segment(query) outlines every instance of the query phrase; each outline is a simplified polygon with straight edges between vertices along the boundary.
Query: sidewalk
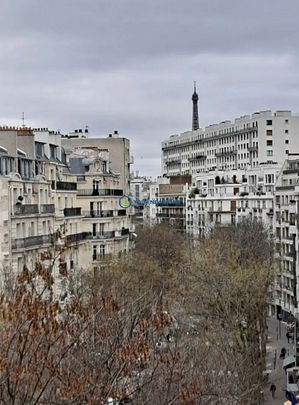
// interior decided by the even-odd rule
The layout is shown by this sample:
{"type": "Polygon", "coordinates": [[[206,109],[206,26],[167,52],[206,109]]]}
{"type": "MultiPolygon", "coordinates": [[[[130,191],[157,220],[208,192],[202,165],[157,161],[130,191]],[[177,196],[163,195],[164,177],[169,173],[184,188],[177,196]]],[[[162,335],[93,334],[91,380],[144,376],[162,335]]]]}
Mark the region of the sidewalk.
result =
{"type": "Polygon", "coordinates": [[[279,357],[282,347],[287,348],[287,355],[294,355],[295,351],[295,345],[292,343],[287,344],[286,331],[286,323],[281,322],[281,338],[279,332],[279,321],[273,318],[267,318],[268,332],[268,339],[267,346],[266,367],[267,370],[272,370],[267,383],[264,388],[264,405],[283,405],[286,400],[284,391],[286,387],[286,376],[282,366],[282,361],[279,357]],[[273,400],[270,391],[271,382],[275,384],[277,389],[273,400]],[[276,356],[276,362],[274,361],[276,356]]]}

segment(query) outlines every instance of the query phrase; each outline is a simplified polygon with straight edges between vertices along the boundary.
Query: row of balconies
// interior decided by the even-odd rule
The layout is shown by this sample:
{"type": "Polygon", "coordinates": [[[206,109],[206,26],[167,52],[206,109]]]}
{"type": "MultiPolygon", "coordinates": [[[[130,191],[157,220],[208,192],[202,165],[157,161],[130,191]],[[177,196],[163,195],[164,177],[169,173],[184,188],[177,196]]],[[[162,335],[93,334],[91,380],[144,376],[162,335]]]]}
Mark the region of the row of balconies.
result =
{"type": "Polygon", "coordinates": [[[32,247],[42,246],[48,244],[50,244],[54,242],[54,235],[50,234],[48,235],[33,236],[29,237],[16,239],[12,240],[12,249],[22,249],[32,247]]]}
{"type": "Polygon", "coordinates": [[[35,204],[16,204],[13,211],[13,215],[17,216],[22,215],[27,215],[48,214],[54,214],[55,212],[55,205],[53,204],[39,204],[41,205],[35,204]]]}
{"type": "Polygon", "coordinates": [[[253,132],[257,132],[257,127],[253,127],[249,128],[237,129],[230,131],[224,134],[220,134],[209,136],[203,137],[205,138],[195,140],[191,140],[191,139],[184,142],[182,142],[178,144],[168,144],[162,147],[162,150],[166,150],[173,149],[173,148],[178,149],[179,147],[183,147],[192,145],[196,143],[204,143],[210,140],[214,140],[224,138],[226,138],[230,136],[236,136],[240,134],[248,134],[253,132]]]}
{"type": "Polygon", "coordinates": [[[75,182],[56,181],[52,180],[51,186],[52,190],[63,191],[77,191],[77,195],[80,196],[110,196],[108,195],[115,196],[122,196],[123,194],[123,190],[119,189],[100,189],[96,188],[90,189],[83,189],[77,190],[77,183],[75,182]]]}
{"type": "Polygon", "coordinates": [[[157,213],[157,217],[162,218],[179,218],[183,219],[185,218],[185,214],[183,213],[178,214],[176,213],[157,213]]]}
{"type": "Polygon", "coordinates": [[[98,211],[94,210],[90,211],[83,211],[83,215],[84,217],[97,218],[104,218],[125,216],[127,215],[127,211],[124,209],[122,210],[116,210],[118,211],[110,210],[106,210],[98,211]]]}
{"type": "Polygon", "coordinates": [[[65,191],[76,191],[77,189],[77,183],[75,182],[57,181],[53,180],[51,184],[51,186],[52,190],[65,191]]]}
{"type": "MultiPolygon", "coordinates": [[[[89,232],[83,232],[75,234],[67,235],[65,237],[65,242],[67,245],[72,244],[77,244],[82,241],[86,240],[99,239],[111,239],[129,235],[130,233],[129,228],[122,228],[121,230],[117,230],[102,232],[93,233],[89,232]]],[[[31,236],[24,238],[19,238],[12,240],[12,250],[20,249],[33,248],[41,247],[45,245],[53,244],[55,240],[55,234],[50,234],[48,235],[31,236]]]]}
{"type": "MultiPolygon", "coordinates": [[[[30,215],[47,214],[55,214],[55,204],[40,204],[42,205],[34,204],[19,204],[21,205],[15,204],[13,215],[18,216],[30,215]]],[[[126,216],[126,210],[119,210],[115,211],[111,210],[93,211],[84,211],[81,214],[81,207],[74,207],[70,208],[65,208],[63,211],[65,217],[77,216],[94,217],[99,217],[101,218],[119,216],[126,216]]]]}
{"type": "Polygon", "coordinates": [[[77,196],[123,196],[123,190],[121,189],[100,189],[94,188],[96,189],[83,189],[77,190],[77,196]]]}
{"type": "Polygon", "coordinates": [[[201,153],[194,156],[195,157],[191,157],[190,156],[189,161],[194,161],[204,159],[208,158],[207,157],[204,153],[201,153]]]}
{"type": "Polygon", "coordinates": [[[237,154],[237,150],[236,150],[232,149],[234,150],[219,151],[215,153],[215,156],[218,157],[230,155],[235,155],[237,154]]]}
{"type": "Polygon", "coordinates": [[[129,232],[129,228],[123,228],[120,230],[115,230],[107,231],[92,233],[89,234],[88,239],[111,239],[129,235],[130,231],[129,232]]]}
{"type": "Polygon", "coordinates": [[[181,164],[181,158],[173,158],[171,159],[167,159],[165,162],[166,165],[175,164],[181,164]]]}
{"type": "Polygon", "coordinates": [[[272,214],[273,216],[273,209],[257,208],[251,208],[247,207],[245,208],[237,208],[238,213],[239,212],[243,211],[244,213],[246,210],[250,210],[250,211],[262,213],[264,211],[266,211],[267,214],[270,215],[272,214]],[[272,209],[272,213],[271,211],[272,209]]]}

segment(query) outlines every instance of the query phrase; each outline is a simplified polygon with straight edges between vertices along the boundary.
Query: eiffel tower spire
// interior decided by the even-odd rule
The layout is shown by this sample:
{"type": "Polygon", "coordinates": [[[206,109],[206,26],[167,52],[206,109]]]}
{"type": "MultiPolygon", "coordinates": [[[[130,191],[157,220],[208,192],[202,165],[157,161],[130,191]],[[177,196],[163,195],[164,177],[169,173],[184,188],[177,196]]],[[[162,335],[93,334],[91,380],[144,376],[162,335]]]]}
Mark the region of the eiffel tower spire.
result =
{"type": "Polygon", "coordinates": [[[198,102],[199,98],[197,93],[196,90],[196,82],[194,82],[194,92],[192,96],[193,106],[192,126],[192,130],[196,130],[199,129],[199,121],[198,106],[198,102]]]}

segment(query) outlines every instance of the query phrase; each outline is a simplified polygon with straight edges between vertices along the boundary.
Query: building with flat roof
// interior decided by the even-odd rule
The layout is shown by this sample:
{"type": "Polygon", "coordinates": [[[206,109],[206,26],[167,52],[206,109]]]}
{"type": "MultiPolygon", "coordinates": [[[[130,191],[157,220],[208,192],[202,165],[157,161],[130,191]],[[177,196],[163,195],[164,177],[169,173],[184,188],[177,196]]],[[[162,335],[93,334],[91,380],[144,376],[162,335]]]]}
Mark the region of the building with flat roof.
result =
{"type": "Polygon", "coordinates": [[[262,111],[237,118],[233,121],[225,121],[192,131],[188,131],[178,135],[172,135],[162,143],[162,174],[168,176],[188,174],[194,175],[198,173],[216,170],[233,170],[259,167],[260,164],[273,163],[283,164],[284,160],[288,157],[289,152],[299,150],[299,116],[293,114],[289,111],[262,111]]]}

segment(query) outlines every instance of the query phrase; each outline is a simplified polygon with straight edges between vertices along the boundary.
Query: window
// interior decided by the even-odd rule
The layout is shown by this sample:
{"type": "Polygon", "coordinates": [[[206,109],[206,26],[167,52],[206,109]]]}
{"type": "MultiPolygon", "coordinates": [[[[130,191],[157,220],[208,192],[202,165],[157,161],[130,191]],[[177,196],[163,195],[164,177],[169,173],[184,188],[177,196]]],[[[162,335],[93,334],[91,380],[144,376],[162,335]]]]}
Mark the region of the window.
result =
{"type": "Polygon", "coordinates": [[[285,140],[285,144],[289,144],[289,140],[285,140]]]}
{"type": "Polygon", "coordinates": [[[267,136],[272,136],[272,130],[267,130],[266,132],[267,136]]]}
{"type": "Polygon", "coordinates": [[[267,146],[272,146],[273,144],[272,140],[267,140],[267,146]]]}
{"type": "Polygon", "coordinates": [[[104,257],[105,255],[105,245],[100,245],[100,257],[104,257]]]}
{"type": "Polygon", "coordinates": [[[285,121],[285,124],[288,124],[289,122],[289,120],[287,118],[285,121]]]}
{"type": "Polygon", "coordinates": [[[93,180],[93,191],[98,191],[99,189],[99,181],[95,180],[93,180]]]}
{"type": "Polygon", "coordinates": [[[93,245],[93,251],[92,258],[93,260],[97,260],[97,245],[93,245]]]}
{"type": "Polygon", "coordinates": [[[44,155],[44,144],[40,142],[35,142],[35,149],[36,157],[38,158],[42,158],[44,155]]]}
{"type": "Polygon", "coordinates": [[[288,129],[286,129],[285,132],[287,135],[289,133],[288,129]]]}
{"type": "Polygon", "coordinates": [[[266,123],[267,127],[268,126],[272,125],[272,120],[267,120],[266,123]]]}
{"type": "Polygon", "coordinates": [[[99,234],[102,238],[104,235],[104,225],[105,224],[101,223],[99,225],[99,234]]]}
{"type": "Polygon", "coordinates": [[[267,150],[267,156],[273,156],[273,151],[271,150],[267,150]]]}
{"type": "Polygon", "coordinates": [[[56,159],[57,157],[57,146],[55,145],[50,144],[50,158],[52,159],[56,159]]]}
{"type": "Polygon", "coordinates": [[[284,151],[287,153],[285,154],[289,154],[289,150],[284,151]]]}

